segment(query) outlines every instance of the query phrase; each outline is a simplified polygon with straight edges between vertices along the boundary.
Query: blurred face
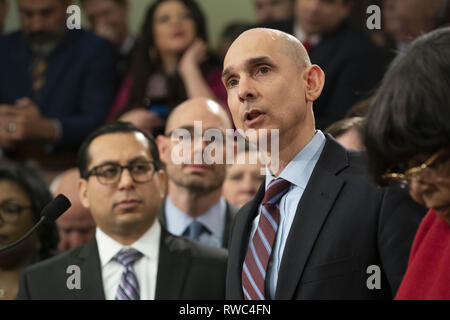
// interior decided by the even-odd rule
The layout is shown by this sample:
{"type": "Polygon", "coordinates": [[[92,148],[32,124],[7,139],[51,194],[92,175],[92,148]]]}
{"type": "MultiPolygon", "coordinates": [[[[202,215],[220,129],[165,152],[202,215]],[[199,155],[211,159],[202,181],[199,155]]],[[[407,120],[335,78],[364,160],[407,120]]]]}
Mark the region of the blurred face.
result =
{"type": "Polygon", "coordinates": [[[89,211],[81,205],[80,201],[75,202],[71,200],[72,205],[67,212],[60,217],[56,221],[59,233],[58,251],[63,252],[75,248],[84,244],[94,237],[96,225],[89,211]]]}
{"type": "Polygon", "coordinates": [[[4,22],[5,21],[8,10],[8,5],[10,4],[6,1],[8,0],[0,0],[0,36],[3,32],[4,22]]]}
{"type": "Polygon", "coordinates": [[[288,19],[292,17],[293,7],[293,0],[254,0],[254,4],[256,12],[257,21],[261,23],[262,22],[274,21],[279,20],[284,20],[288,19]]]}
{"type": "Polygon", "coordinates": [[[30,209],[31,203],[28,197],[19,185],[14,182],[7,180],[0,180],[0,247],[2,247],[17,240],[27,232],[34,225],[32,209],[30,209]]]}
{"type": "Polygon", "coordinates": [[[153,29],[155,45],[157,49],[161,54],[168,53],[181,53],[192,44],[196,37],[196,25],[191,13],[185,5],[178,1],[174,0],[172,1],[166,1],[159,5],[154,14],[154,20],[153,29]]]}
{"type": "MultiPolygon", "coordinates": [[[[172,140],[170,135],[165,137],[159,136],[158,143],[162,159],[166,165],[166,169],[169,180],[176,185],[195,193],[209,193],[222,187],[225,178],[226,170],[226,164],[220,164],[214,163],[210,164],[206,164],[203,157],[204,151],[207,146],[207,142],[203,141],[199,141],[201,148],[194,148],[194,121],[201,121],[202,125],[202,136],[207,129],[216,129],[222,131],[225,143],[225,136],[226,129],[230,128],[229,121],[223,118],[223,113],[217,113],[209,111],[205,108],[198,107],[194,105],[191,109],[185,110],[177,113],[168,124],[166,131],[168,134],[177,129],[183,128],[191,132],[190,149],[190,164],[176,164],[172,154],[175,147],[175,153],[180,147],[180,143],[184,143],[184,140],[180,142],[172,140]],[[202,164],[194,164],[194,159],[196,151],[202,159],[202,164]]],[[[222,163],[225,162],[225,153],[222,163]]],[[[218,145],[221,149],[224,145],[218,145]]],[[[216,105],[218,109],[221,106],[216,105]]]]}
{"type": "Polygon", "coordinates": [[[351,11],[351,3],[343,0],[296,0],[296,9],[295,11],[297,20],[306,34],[309,35],[320,34],[334,30],[340,23],[348,17],[351,11]]]}
{"type": "MultiPolygon", "coordinates": [[[[427,169],[418,174],[417,178],[410,179],[410,194],[414,200],[436,211],[437,215],[443,218],[450,224],[450,149],[440,162],[438,158],[435,166],[431,169],[427,169]]],[[[419,162],[422,163],[427,156],[417,156],[412,162],[415,167],[419,162]]]]}
{"type": "Polygon", "coordinates": [[[106,37],[113,42],[119,45],[126,39],[128,32],[127,21],[128,7],[120,4],[113,0],[86,0],[83,7],[90,24],[95,32],[106,37]]]}
{"type": "Polygon", "coordinates": [[[230,203],[239,208],[243,206],[247,202],[253,198],[261,184],[264,180],[265,176],[260,174],[262,166],[259,164],[250,164],[249,157],[247,152],[243,152],[237,156],[237,161],[244,160],[246,164],[234,164],[228,167],[226,177],[223,188],[223,195],[230,203]]]}
{"type": "Polygon", "coordinates": [[[340,143],[346,148],[356,150],[364,150],[364,146],[361,140],[361,138],[359,133],[356,129],[352,129],[335,138],[340,143]]]}
{"type": "MultiPolygon", "coordinates": [[[[154,222],[157,210],[162,203],[165,187],[165,176],[162,171],[154,173],[152,179],[145,183],[138,183],[134,182],[128,169],[123,169],[119,182],[109,185],[105,185],[99,182],[96,176],[91,176],[86,180],[80,179],[79,185],[80,199],[83,205],[90,210],[98,227],[111,237],[138,237],[147,231],[154,222]]],[[[147,140],[141,133],[114,133],[100,136],[93,140],[88,150],[90,162],[88,167],[88,171],[97,166],[108,163],[113,164],[127,165],[141,161],[152,161],[147,140]]]]}
{"type": "Polygon", "coordinates": [[[67,6],[70,5],[71,1],[55,0],[18,0],[19,13],[23,30],[32,43],[40,44],[44,44],[57,38],[63,33],[65,27],[66,13],[67,6]]]}
{"type": "Polygon", "coordinates": [[[274,38],[268,33],[251,30],[236,40],[230,48],[225,58],[223,75],[222,79],[228,94],[228,104],[232,114],[234,123],[237,128],[245,130],[252,129],[280,129],[280,139],[285,132],[298,130],[299,125],[305,121],[307,105],[305,97],[305,88],[304,69],[296,64],[291,57],[287,56],[280,47],[284,45],[279,38],[274,38]]]}
{"type": "Polygon", "coordinates": [[[382,14],[385,30],[394,37],[397,41],[406,42],[411,41],[422,33],[430,31],[433,26],[437,12],[440,8],[440,0],[423,1],[419,0],[383,0],[383,8],[382,14]]]}

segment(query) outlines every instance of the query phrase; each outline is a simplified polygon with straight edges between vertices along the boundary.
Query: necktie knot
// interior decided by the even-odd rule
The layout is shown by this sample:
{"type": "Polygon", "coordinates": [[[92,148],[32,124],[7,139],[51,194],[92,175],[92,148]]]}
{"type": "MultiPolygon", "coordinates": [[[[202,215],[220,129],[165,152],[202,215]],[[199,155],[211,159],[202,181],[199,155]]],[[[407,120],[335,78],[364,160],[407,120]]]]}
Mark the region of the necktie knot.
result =
{"type": "Polygon", "coordinates": [[[129,249],[121,251],[114,256],[113,259],[125,267],[130,267],[128,266],[132,265],[142,257],[142,253],[134,249],[129,249]]]}
{"type": "Polygon", "coordinates": [[[183,234],[183,236],[185,236],[189,238],[194,240],[198,240],[200,236],[206,229],[201,223],[195,220],[191,222],[191,223],[186,229],[183,234]]]}
{"type": "Polygon", "coordinates": [[[274,205],[278,203],[282,197],[283,195],[287,193],[291,184],[289,181],[285,180],[282,178],[279,178],[272,180],[269,184],[264,196],[262,203],[264,206],[269,205],[274,205]]]}

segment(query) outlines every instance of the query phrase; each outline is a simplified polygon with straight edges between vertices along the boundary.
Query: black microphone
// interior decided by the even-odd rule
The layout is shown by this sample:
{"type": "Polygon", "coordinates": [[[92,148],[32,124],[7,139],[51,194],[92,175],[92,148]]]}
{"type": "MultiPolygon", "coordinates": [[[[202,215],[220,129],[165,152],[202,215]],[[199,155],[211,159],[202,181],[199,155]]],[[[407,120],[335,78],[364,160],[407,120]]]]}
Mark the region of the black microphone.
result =
{"type": "Polygon", "coordinates": [[[60,194],[45,206],[41,213],[41,218],[26,234],[16,241],[0,249],[0,253],[8,250],[18,245],[28,238],[43,222],[48,221],[54,221],[62,215],[71,205],[70,200],[62,194],[60,194]]]}

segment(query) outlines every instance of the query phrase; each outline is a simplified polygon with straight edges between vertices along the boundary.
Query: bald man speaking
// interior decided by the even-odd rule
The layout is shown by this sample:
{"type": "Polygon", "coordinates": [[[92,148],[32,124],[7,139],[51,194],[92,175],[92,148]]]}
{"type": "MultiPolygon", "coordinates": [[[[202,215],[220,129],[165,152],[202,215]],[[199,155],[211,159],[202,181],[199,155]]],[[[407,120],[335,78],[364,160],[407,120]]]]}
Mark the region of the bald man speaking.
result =
{"type": "Polygon", "coordinates": [[[228,102],[236,127],[243,130],[253,129],[257,131],[278,129],[279,166],[275,173],[266,168],[266,179],[253,199],[240,209],[231,230],[227,276],[226,298],[255,300],[274,299],[392,299],[404,274],[413,237],[425,210],[412,202],[404,191],[398,188],[379,189],[369,181],[360,153],[345,149],[330,136],[316,130],[312,103],[321,95],[326,76],[319,66],[311,64],[304,48],[297,39],[285,33],[269,29],[252,29],[240,35],[231,46],[224,60],[223,81],[228,93],[228,102]]]}

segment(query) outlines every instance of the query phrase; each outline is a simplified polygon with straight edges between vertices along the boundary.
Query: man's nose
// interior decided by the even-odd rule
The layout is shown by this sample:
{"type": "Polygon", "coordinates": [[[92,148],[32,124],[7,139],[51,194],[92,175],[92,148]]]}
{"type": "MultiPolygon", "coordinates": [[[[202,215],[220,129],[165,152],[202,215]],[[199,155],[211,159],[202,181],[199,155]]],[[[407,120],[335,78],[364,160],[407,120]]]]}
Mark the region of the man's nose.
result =
{"type": "Polygon", "coordinates": [[[121,174],[118,184],[118,188],[120,189],[129,188],[133,186],[134,186],[134,181],[130,172],[128,169],[124,169],[121,174]]]}
{"type": "Polygon", "coordinates": [[[239,85],[238,92],[239,98],[242,102],[250,100],[253,100],[256,96],[256,91],[250,78],[243,76],[239,81],[239,85]]]}
{"type": "Polygon", "coordinates": [[[33,32],[43,31],[44,22],[42,17],[36,14],[30,18],[30,25],[29,23],[30,31],[33,32]]]}

